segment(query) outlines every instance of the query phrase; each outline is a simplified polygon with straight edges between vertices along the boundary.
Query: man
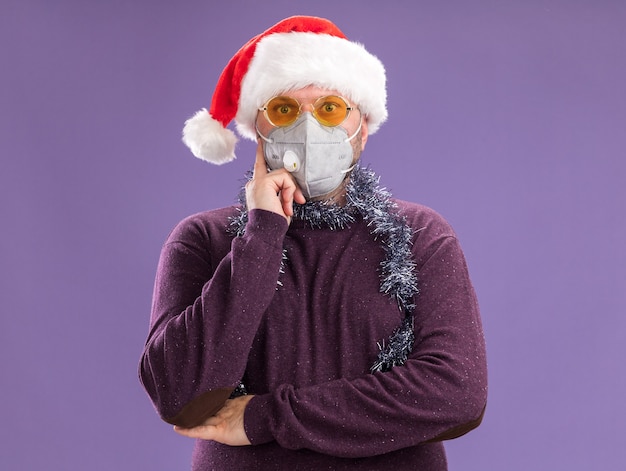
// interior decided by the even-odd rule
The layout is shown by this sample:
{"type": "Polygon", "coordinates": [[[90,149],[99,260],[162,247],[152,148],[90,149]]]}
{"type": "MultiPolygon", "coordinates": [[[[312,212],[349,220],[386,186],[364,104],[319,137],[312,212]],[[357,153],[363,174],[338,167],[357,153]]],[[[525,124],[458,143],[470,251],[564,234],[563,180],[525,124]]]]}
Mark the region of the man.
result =
{"type": "Polygon", "coordinates": [[[141,360],[140,377],[161,417],[183,435],[196,439],[192,469],[376,469],[445,470],[447,466],[442,441],[464,434],[480,424],[486,403],[486,369],[484,343],[477,303],[460,247],[451,228],[438,214],[422,206],[392,199],[372,172],[357,165],[370,133],[374,133],[387,117],[384,67],[360,45],[349,41],[333,23],[319,18],[292,16],[252,39],[234,56],[220,77],[210,111],[202,110],[186,123],[183,139],[196,156],[217,164],[234,159],[235,135],[225,127],[235,118],[240,134],[259,141],[253,174],[242,193],[240,206],[209,211],[186,218],[173,230],[162,250],[156,281],[149,337],[141,360]]]}

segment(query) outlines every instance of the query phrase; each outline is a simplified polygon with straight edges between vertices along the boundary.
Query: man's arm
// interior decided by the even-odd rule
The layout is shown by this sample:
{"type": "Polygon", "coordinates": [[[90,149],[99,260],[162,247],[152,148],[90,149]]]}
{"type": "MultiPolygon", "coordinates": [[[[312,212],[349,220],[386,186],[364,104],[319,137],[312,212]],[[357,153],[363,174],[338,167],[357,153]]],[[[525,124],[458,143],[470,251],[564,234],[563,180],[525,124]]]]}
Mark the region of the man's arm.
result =
{"type": "Polygon", "coordinates": [[[275,291],[282,254],[282,242],[292,214],[293,201],[304,203],[304,198],[291,175],[285,169],[269,173],[264,160],[262,147],[258,144],[253,177],[246,188],[249,217],[244,236],[233,239],[231,251],[214,267],[215,252],[210,236],[187,220],[174,231],[161,254],[155,287],[150,334],[141,360],[140,377],[162,418],[172,424],[189,427],[201,424],[220,409],[243,375],[248,353],[261,318],[275,291]]]}
{"type": "MultiPolygon", "coordinates": [[[[407,362],[384,373],[366,374],[352,379],[346,378],[302,388],[283,384],[270,393],[256,396],[248,403],[244,416],[245,432],[253,445],[275,441],[287,449],[309,449],[329,455],[354,458],[377,455],[426,442],[458,436],[478,426],[485,408],[487,389],[487,374],[484,339],[475,293],[470,282],[464,257],[455,237],[447,235],[435,238],[427,254],[419,261],[420,293],[416,299],[415,322],[415,345],[407,362]]],[[[426,238],[429,231],[425,230],[419,234],[426,238]]]]}
{"type": "Polygon", "coordinates": [[[216,266],[212,266],[212,247],[224,241],[212,241],[204,228],[194,219],[188,219],[176,228],[163,248],[156,277],[150,333],[141,359],[140,378],[162,418],[170,423],[187,426],[199,424],[220,408],[243,375],[248,353],[261,318],[275,292],[282,255],[282,242],[287,226],[284,219],[265,211],[254,211],[250,213],[246,234],[233,240],[230,250],[216,266]]]}

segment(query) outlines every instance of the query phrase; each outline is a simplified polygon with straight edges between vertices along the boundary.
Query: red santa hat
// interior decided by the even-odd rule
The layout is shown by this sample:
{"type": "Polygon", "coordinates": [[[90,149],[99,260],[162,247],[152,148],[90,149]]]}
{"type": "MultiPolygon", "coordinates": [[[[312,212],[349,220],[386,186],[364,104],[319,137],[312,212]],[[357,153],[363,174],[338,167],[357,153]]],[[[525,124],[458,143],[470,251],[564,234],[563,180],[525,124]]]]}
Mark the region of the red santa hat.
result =
{"type": "Polygon", "coordinates": [[[358,43],[349,41],[341,31],[330,21],[318,17],[295,16],[283,20],[249,41],[231,59],[219,78],[212,100],[210,110],[202,109],[186,121],[183,131],[183,141],[196,157],[215,164],[221,164],[234,160],[237,137],[227,126],[234,119],[238,133],[245,138],[256,140],[255,123],[259,107],[274,96],[311,85],[337,91],[359,107],[367,122],[369,134],[374,134],[387,117],[385,69],[381,62],[358,43]]]}

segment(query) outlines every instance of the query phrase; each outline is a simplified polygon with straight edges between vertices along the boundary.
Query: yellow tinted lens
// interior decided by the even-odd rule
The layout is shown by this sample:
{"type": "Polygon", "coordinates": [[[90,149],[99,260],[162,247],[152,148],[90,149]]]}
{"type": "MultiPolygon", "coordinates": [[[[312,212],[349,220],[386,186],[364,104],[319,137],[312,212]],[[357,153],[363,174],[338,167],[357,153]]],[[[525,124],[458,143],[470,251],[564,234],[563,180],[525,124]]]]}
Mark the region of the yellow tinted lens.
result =
{"type": "Polygon", "coordinates": [[[271,99],[267,104],[265,111],[267,119],[275,126],[287,126],[295,122],[299,115],[300,107],[298,102],[292,98],[283,96],[279,96],[271,99]]]}
{"type": "Polygon", "coordinates": [[[322,97],[317,100],[314,105],[314,115],[321,124],[328,126],[336,126],[342,123],[346,118],[348,114],[348,105],[341,97],[335,96],[325,96],[327,97],[322,97]]]}

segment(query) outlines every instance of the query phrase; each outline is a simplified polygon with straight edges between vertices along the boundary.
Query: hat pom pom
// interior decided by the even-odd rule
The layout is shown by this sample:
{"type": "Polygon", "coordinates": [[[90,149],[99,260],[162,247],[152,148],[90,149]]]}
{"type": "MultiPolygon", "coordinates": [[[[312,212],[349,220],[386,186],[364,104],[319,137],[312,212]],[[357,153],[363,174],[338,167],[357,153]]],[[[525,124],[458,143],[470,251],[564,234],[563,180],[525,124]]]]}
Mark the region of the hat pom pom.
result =
{"type": "Polygon", "coordinates": [[[234,133],[230,130],[222,126],[220,122],[214,119],[206,109],[202,109],[184,123],[182,140],[196,157],[214,164],[219,165],[229,162],[235,159],[234,149],[237,139],[234,133]]]}

